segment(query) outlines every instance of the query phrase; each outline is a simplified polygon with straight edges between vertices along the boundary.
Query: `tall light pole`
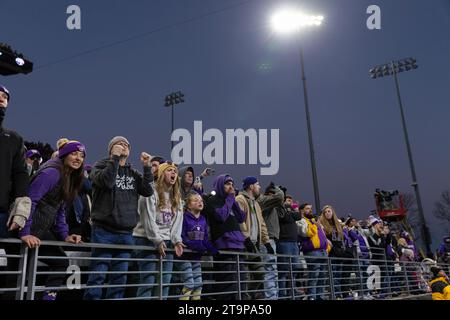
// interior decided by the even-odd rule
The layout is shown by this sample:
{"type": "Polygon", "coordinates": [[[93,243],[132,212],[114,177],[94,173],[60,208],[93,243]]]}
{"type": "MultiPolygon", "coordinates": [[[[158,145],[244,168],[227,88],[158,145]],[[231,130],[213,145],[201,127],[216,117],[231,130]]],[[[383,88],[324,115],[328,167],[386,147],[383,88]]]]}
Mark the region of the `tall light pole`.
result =
{"type": "MultiPolygon", "coordinates": [[[[320,26],[323,20],[323,16],[308,16],[296,10],[283,10],[276,13],[272,18],[272,25],[275,31],[282,33],[288,33],[299,32],[303,27],[312,26],[320,26]]],[[[300,57],[301,73],[303,88],[304,103],[306,116],[310,157],[315,203],[315,207],[317,212],[321,211],[319,190],[316,166],[314,147],[312,135],[311,122],[308,99],[304,64],[303,49],[300,45],[300,57]]]]}
{"type": "Polygon", "coordinates": [[[431,248],[431,242],[429,230],[425,220],[419,188],[419,186],[415,170],[409,138],[405,118],[403,106],[401,98],[399,84],[397,74],[403,72],[417,69],[416,59],[412,58],[409,58],[396,61],[392,61],[386,64],[375,67],[369,70],[371,78],[375,79],[380,77],[393,75],[395,84],[398,102],[400,110],[401,119],[405,141],[409,162],[412,179],[412,183],[411,184],[414,188],[418,211],[421,221],[421,235],[425,245],[428,257],[432,255],[431,248]]]}
{"type": "MultiPolygon", "coordinates": [[[[173,92],[165,96],[165,107],[171,107],[171,136],[174,130],[174,105],[179,104],[185,102],[184,95],[181,91],[176,91],[178,92],[173,92]]],[[[174,143],[171,138],[171,150],[172,152],[174,145],[174,143]]]]}

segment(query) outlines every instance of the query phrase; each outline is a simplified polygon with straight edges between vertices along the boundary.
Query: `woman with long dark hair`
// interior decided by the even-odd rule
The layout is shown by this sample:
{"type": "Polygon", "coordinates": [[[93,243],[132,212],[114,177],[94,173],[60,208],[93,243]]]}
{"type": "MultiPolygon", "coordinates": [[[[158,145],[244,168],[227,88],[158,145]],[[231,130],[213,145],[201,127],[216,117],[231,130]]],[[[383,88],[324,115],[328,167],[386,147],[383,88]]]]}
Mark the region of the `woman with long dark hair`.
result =
{"type": "MultiPolygon", "coordinates": [[[[58,241],[63,241],[71,243],[81,243],[81,236],[73,234],[69,235],[65,214],[67,205],[70,205],[82,187],[83,179],[83,164],[86,153],[84,145],[77,141],[69,141],[60,149],[58,158],[46,162],[35,174],[31,179],[29,190],[29,196],[32,202],[30,216],[24,227],[19,233],[20,238],[30,248],[39,247],[41,240],[58,241]]],[[[63,259],[39,259],[48,265],[52,271],[59,272],[48,276],[45,287],[58,287],[63,284],[69,260],[63,259]]],[[[39,249],[39,256],[50,256],[57,257],[66,256],[62,248],[57,246],[44,246],[39,249]]],[[[57,292],[53,290],[44,292],[43,300],[55,300],[57,292]]]]}

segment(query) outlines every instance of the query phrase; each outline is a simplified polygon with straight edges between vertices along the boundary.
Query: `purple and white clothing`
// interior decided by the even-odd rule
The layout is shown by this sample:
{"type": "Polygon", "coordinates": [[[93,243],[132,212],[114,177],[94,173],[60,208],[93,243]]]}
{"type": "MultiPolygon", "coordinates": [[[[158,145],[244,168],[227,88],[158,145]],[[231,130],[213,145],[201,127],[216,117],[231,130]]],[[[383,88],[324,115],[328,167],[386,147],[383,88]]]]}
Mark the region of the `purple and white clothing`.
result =
{"type": "Polygon", "coordinates": [[[183,212],[180,206],[174,213],[172,210],[169,192],[164,192],[165,200],[165,206],[161,211],[158,207],[158,195],[155,189],[151,197],[140,197],[138,206],[138,210],[140,217],[139,221],[133,232],[133,236],[147,238],[157,247],[162,241],[171,241],[173,245],[182,242],[181,236],[183,219],[183,212]]]}

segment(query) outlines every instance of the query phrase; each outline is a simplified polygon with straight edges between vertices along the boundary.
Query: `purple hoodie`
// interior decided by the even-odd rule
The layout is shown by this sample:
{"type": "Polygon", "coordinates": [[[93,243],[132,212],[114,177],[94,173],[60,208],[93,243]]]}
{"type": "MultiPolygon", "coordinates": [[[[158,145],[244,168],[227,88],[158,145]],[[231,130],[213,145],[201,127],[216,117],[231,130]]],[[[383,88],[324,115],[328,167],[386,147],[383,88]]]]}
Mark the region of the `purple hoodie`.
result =
{"type": "Polygon", "coordinates": [[[201,215],[197,218],[190,211],[185,211],[183,219],[182,233],[181,235],[183,242],[187,247],[189,249],[197,252],[197,254],[191,253],[187,253],[182,256],[190,259],[199,259],[201,255],[207,252],[213,254],[217,254],[218,250],[214,247],[208,239],[208,229],[205,217],[201,215]]]}
{"type": "Polygon", "coordinates": [[[244,242],[245,238],[240,229],[239,224],[245,222],[246,214],[240,208],[233,195],[228,195],[225,193],[224,186],[226,182],[232,180],[231,176],[223,174],[218,176],[214,182],[214,190],[216,194],[208,199],[206,210],[209,224],[210,224],[212,238],[214,242],[215,247],[219,249],[244,249],[244,242]]]}
{"type": "MultiPolygon", "coordinates": [[[[37,205],[41,199],[57,185],[60,179],[60,173],[58,169],[53,167],[49,167],[42,170],[31,183],[28,194],[31,199],[32,203],[30,215],[23,229],[19,233],[19,237],[30,235],[30,230],[32,223],[35,210],[37,205]]],[[[64,241],[68,235],[68,226],[66,222],[65,211],[65,204],[62,202],[55,219],[55,223],[53,227],[53,230],[59,238],[59,240],[64,241]]],[[[61,160],[57,159],[55,160],[49,160],[45,165],[59,164],[61,160]]]]}

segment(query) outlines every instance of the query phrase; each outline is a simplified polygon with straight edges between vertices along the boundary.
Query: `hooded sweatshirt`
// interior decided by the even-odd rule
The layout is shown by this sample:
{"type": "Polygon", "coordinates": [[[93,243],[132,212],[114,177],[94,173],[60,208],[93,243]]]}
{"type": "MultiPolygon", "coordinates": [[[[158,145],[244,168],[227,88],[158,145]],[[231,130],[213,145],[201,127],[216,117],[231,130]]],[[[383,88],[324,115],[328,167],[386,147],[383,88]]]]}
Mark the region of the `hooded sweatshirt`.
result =
{"type": "Polygon", "coordinates": [[[195,177],[193,167],[189,166],[184,167],[180,168],[179,172],[180,182],[181,196],[184,201],[191,190],[195,180],[195,177]],[[193,178],[193,181],[186,189],[185,184],[186,183],[185,176],[186,172],[189,172],[189,170],[192,174],[193,178]]]}
{"type": "Polygon", "coordinates": [[[194,191],[201,195],[203,195],[203,190],[198,189],[194,187],[194,182],[195,184],[196,179],[193,167],[189,166],[186,166],[179,169],[180,184],[181,194],[183,202],[183,204],[188,195],[190,191],[194,191]],[[185,186],[185,175],[188,171],[192,172],[193,180],[193,181],[187,188],[183,187],[185,186]]]}
{"type": "Polygon", "coordinates": [[[273,187],[274,194],[260,194],[257,200],[262,210],[262,213],[268,230],[269,238],[273,239],[278,240],[280,236],[280,231],[279,212],[278,208],[283,206],[284,194],[282,190],[278,187],[273,187]]]}
{"type": "Polygon", "coordinates": [[[144,172],[143,176],[137,171],[132,168],[130,164],[123,166],[119,166],[119,156],[113,156],[112,159],[105,159],[97,162],[91,172],[90,176],[92,181],[93,193],[93,199],[91,216],[94,224],[114,233],[131,233],[136,226],[139,218],[137,209],[139,195],[146,197],[152,196],[153,190],[150,184],[153,180],[150,167],[144,167],[144,172]]]}
{"type": "Polygon", "coordinates": [[[161,211],[158,207],[159,200],[158,198],[158,194],[155,189],[151,197],[140,197],[139,202],[139,212],[140,220],[133,232],[133,236],[138,237],[144,237],[152,241],[156,248],[163,241],[171,241],[173,245],[175,245],[182,242],[181,234],[183,219],[183,212],[181,206],[174,212],[172,211],[169,192],[163,192],[166,199],[166,205],[161,211]]]}
{"type": "Polygon", "coordinates": [[[205,217],[201,213],[198,218],[189,211],[185,211],[183,219],[182,236],[183,243],[191,250],[197,253],[187,253],[183,254],[183,258],[188,259],[199,259],[206,251],[213,254],[217,253],[217,250],[208,239],[208,229],[205,217]]]}
{"type": "Polygon", "coordinates": [[[211,234],[212,240],[216,248],[221,249],[244,249],[244,244],[245,238],[241,231],[239,224],[244,222],[246,218],[246,214],[240,208],[233,195],[226,195],[224,188],[225,182],[232,179],[229,175],[222,174],[215,179],[213,187],[216,194],[207,200],[207,204],[205,209],[207,218],[211,229],[211,234]]]}

